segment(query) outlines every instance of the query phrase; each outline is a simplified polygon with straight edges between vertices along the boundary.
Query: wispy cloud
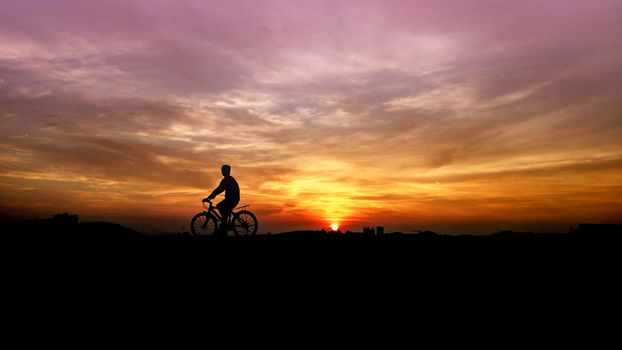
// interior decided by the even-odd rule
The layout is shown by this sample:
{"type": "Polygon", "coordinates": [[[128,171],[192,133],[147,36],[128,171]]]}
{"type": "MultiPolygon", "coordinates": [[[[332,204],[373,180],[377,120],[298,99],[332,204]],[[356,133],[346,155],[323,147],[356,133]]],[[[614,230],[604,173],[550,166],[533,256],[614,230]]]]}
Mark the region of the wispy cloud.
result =
{"type": "Polygon", "coordinates": [[[10,215],[70,210],[92,217],[113,217],[146,227],[156,218],[168,217],[175,229],[198,209],[196,204],[217,182],[220,163],[231,163],[242,188],[243,201],[253,203],[266,230],[325,225],[331,220],[356,229],[365,224],[382,223],[394,229],[428,228],[453,231],[476,229],[476,222],[490,222],[490,227],[557,228],[581,221],[616,220],[622,212],[621,194],[622,74],[622,4],[618,1],[454,1],[437,3],[418,1],[224,1],[30,1],[0,3],[0,208],[10,215]]]}

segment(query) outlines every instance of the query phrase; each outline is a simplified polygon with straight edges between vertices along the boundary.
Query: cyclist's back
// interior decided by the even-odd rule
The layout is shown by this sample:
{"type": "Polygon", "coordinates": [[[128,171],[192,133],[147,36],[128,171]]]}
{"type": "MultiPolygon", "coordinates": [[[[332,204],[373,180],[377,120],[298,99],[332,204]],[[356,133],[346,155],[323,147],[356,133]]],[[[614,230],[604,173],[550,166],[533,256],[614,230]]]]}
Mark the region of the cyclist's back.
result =
{"type": "Polygon", "coordinates": [[[216,190],[209,197],[214,197],[218,194],[224,191],[225,193],[225,200],[232,202],[239,203],[240,197],[240,191],[239,186],[237,182],[233,176],[229,175],[225,175],[216,190]],[[218,190],[223,190],[216,193],[214,193],[218,190]]]}

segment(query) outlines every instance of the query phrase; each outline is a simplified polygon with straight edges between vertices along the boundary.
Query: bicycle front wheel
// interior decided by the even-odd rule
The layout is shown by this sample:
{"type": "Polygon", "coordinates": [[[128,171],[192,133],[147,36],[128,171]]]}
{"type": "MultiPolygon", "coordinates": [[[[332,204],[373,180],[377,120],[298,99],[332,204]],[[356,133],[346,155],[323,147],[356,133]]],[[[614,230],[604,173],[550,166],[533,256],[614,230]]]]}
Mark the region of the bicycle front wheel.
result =
{"type": "Polygon", "coordinates": [[[235,213],[232,221],[233,225],[233,230],[235,235],[242,236],[251,235],[255,235],[258,229],[258,223],[257,219],[253,213],[247,210],[243,210],[235,213]]]}
{"type": "Polygon", "coordinates": [[[200,236],[214,235],[217,230],[217,225],[216,221],[213,216],[205,212],[195,214],[191,222],[191,226],[192,234],[200,236]]]}

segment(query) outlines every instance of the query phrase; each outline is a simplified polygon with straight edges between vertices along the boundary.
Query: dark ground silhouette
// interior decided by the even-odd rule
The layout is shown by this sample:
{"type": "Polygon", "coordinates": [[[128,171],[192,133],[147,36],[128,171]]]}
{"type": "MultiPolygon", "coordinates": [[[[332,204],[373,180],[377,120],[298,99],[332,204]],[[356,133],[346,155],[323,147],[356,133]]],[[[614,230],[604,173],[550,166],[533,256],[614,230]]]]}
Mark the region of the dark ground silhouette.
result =
{"type": "Polygon", "coordinates": [[[525,233],[506,231],[486,236],[448,236],[427,232],[419,234],[339,234],[322,231],[298,231],[279,234],[221,238],[197,237],[182,234],[151,236],[111,223],[81,223],[72,215],[62,214],[50,219],[3,224],[1,246],[9,289],[20,308],[19,314],[73,312],[114,317],[129,313],[142,317],[181,312],[253,320],[319,317],[329,319],[334,317],[388,319],[400,317],[427,324],[471,323],[476,317],[489,327],[527,317],[533,326],[549,326],[553,323],[582,324],[604,313],[619,315],[620,307],[621,225],[583,225],[567,233],[525,233]]]}

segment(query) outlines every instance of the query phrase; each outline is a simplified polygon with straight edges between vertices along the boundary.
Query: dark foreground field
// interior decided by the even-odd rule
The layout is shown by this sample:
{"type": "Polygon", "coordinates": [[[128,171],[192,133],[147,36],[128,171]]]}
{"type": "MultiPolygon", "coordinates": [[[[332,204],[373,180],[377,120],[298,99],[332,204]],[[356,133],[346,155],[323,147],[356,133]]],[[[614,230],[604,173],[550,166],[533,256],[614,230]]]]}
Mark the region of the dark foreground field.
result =
{"type": "MultiPolygon", "coordinates": [[[[605,230],[586,230],[563,234],[504,233],[488,236],[393,235],[375,236],[306,233],[250,237],[204,238],[181,235],[147,236],[114,224],[94,223],[47,227],[40,223],[8,226],[3,232],[2,251],[9,304],[14,310],[15,322],[49,322],[61,314],[74,320],[111,318],[120,324],[149,321],[183,323],[191,315],[201,318],[251,323],[274,322],[288,323],[293,320],[319,318],[330,324],[338,324],[346,319],[385,323],[397,320],[443,326],[452,324],[491,327],[526,319],[528,327],[565,324],[579,327],[612,317],[618,320],[620,309],[620,268],[622,260],[619,226],[612,226],[605,230]]],[[[603,322],[604,327],[616,324],[603,322]]]]}

